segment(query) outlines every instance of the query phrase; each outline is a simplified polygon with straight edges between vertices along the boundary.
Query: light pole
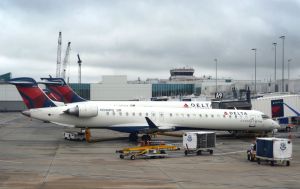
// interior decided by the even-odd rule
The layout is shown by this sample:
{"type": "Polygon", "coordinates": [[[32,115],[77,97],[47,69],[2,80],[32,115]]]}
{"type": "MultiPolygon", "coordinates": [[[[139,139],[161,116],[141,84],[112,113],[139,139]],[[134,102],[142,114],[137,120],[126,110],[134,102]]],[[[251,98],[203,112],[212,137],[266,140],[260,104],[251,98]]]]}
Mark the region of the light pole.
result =
{"type": "Polygon", "coordinates": [[[288,59],[288,91],[286,92],[290,92],[290,63],[292,60],[293,59],[288,59]]]}
{"type": "Polygon", "coordinates": [[[252,48],[254,49],[250,49],[254,51],[255,57],[255,84],[254,93],[256,96],[256,53],[257,49],[256,48],[252,48]]]}
{"type": "Polygon", "coordinates": [[[285,36],[280,36],[280,37],[282,40],[282,45],[283,43],[282,48],[282,92],[284,92],[284,44],[285,36]]]}
{"type": "Polygon", "coordinates": [[[216,64],[216,94],[218,92],[217,85],[217,78],[218,80],[217,75],[217,58],[214,59],[214,60],[216,64]]]}
{"type": "Polygon", "coordinates": [[[273,44],[275,49],[275,58],[274,56],[275,64],[274,78],[274,89],[275,87],[274,92],[277,92],[277,88],[276,81],[277,80],[276,75],[277,71],[276,73],[276,47],[277,43],[274,42],[273,44]]]}

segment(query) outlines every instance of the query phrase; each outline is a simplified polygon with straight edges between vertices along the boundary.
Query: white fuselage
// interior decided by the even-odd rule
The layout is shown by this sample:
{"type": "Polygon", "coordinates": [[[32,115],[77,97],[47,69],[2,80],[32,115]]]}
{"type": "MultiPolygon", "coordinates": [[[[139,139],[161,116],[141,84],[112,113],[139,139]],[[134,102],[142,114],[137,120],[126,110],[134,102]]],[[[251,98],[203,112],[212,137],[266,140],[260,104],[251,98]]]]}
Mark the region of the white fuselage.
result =
{"type": "Polygon", "coordinates": [[[206,109],[211,109],[211,101],[82,101],[84,102],[68,103],[71,104],[79,105],[86,104],[97,104],[100,108],[100,106],[129,107],[156,107],[175,108],[187,108],[206,109]]]}
{"type": "Polygon", "coordinates": [[[80,105],[79,102],[58,107],[33,109],[29,110],[30,114],[30,117],[59,124],[84,128],[103,128],[126,132],[138,131],[140,129],[149,128],[145,118],[146,117],[150,118],[158,127],[163,127],[174,128],[175,130],[192,129],[231,130],[258,131],[270,131],[280,126],[270,118],[263,118],[263,113],[255,110],[238,110],[216,109],[175,108],[149,107],[131,107],[109,106],[98,106],[97,104],[81,107],[82,113],[78,116],[67,114],[66,111],[80,105]]]}

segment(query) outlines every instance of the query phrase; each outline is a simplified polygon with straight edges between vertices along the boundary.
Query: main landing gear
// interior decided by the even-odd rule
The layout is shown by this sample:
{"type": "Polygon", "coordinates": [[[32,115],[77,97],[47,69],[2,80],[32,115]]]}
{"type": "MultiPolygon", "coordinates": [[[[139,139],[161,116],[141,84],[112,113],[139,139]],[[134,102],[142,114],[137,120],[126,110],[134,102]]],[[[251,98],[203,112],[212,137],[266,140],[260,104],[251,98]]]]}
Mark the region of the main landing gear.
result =
{"type": "Polygon", "coordinates": [[[137,142],[138,140],[138,133],[130,133],[129,136],[129,141],[133,142],[137,142]]]}
{"type": "MultiPolygon", "coordinates": [[[[138,133],[130,133],[129,136],[129,141],[133,142],[137,142],[138,140],[138,133]]],[[[141,137],[142,141],[146,141],[144,142],[148,141],[151,141],[151,136],[147,134],[145,135],[144,135],[141,137]]]]}

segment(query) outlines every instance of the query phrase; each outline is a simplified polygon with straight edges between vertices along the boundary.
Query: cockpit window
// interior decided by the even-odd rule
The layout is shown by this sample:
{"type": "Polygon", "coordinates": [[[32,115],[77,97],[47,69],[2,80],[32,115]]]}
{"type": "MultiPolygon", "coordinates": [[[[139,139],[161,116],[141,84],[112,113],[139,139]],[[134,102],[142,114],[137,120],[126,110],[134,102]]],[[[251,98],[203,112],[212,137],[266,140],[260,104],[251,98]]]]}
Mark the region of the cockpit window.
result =
{"type": "Polygon", "coordinates": [[[270,117],[264,114],[262,116],[263,119],[270,119],[270,117]]]}

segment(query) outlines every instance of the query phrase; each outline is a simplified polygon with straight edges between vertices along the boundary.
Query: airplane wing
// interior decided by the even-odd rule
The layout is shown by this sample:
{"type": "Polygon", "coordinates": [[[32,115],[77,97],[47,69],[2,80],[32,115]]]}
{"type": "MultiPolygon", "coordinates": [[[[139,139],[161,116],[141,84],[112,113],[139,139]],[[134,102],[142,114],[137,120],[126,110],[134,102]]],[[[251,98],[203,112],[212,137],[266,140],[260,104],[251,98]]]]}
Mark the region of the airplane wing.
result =
{"type": "Polygon", "coordinates": [[[175,130],[176,126],[177,125],[164,123],[155,124],[149,117],[145,117],[146,120],[149,126],[149,131],[156,132],[161,131],[159,132],[164,131],[171,131],[175,130]]]}

